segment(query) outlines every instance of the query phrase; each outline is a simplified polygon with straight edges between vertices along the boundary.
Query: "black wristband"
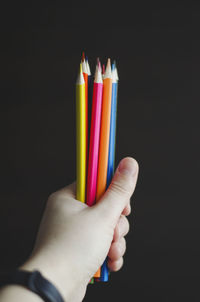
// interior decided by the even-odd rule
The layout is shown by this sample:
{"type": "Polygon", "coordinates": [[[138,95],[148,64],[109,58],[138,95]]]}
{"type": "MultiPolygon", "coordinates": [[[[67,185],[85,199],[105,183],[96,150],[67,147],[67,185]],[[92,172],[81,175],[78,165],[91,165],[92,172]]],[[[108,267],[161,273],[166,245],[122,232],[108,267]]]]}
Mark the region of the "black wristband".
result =
{"type": "Polygon", "coordinates": [[[10,273],[0,274],[0,286],[3,286],[11,284],[16,285],[21,285],[27,288],[33,292],[37,294],[46,302],[64,302],[63,298],[62,297],[59,292],[54,285],[44,278],[40,272],[36,270],[32,272],[21,270],[17,270],[15,271],[10,273]]]}

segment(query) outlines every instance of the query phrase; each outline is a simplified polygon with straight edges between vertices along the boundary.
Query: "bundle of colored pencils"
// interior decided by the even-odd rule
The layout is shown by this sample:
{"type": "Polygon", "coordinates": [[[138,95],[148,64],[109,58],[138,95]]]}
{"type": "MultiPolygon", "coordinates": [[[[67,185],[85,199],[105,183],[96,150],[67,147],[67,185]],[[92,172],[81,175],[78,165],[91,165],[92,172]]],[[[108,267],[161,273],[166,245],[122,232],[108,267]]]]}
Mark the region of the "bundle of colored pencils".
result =
{"type": "MultiPolygon", "coordinates": [[[[91,83],[91,75],[88,60],[83,53],[82,59],[76,85],[76,171],[76,198],[90,206],[94,205],[101,197],[110,183],[114,172],[115,152],[116,130],[117,95],[118,85],[118,75],[115,61],[112,65],[109,58],[106,67],[102,66],[98,58],[93,83],[91,83]],[[93,86],[91,110],[88,110],[88,98],[90,97],[88,90],[90,85],[94,85],[93,86]],[[91,111],[91,119],[88,113],[91,111]],[[90,136],[89,134],[90,127],[90,136]]],[[[107,266],[107,260],[96,273],[92,281],[108,281],[109,273],[107,266]]]]}

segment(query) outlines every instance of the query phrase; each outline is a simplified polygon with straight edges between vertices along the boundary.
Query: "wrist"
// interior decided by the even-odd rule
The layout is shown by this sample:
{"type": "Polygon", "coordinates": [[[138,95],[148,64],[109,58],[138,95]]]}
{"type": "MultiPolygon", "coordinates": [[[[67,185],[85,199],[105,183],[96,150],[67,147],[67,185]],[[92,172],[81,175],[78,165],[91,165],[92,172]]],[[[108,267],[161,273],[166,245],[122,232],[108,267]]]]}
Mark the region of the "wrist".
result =
{"type": "Polygon", "coordinates": [[[54,262],[48,260],[48,257],[44,258],[40,255],[41,256],[37,255],[38,256],[32,256],[18,269],[21,269],[29,271],[37,270],[49,281],[56,287],[65,301],[70,301],[74,300],[75,295],[77,295],[77,288],[79,288],[82,286],[78,284],[78,282],[73,276],[70,271],[70,266],[69,266],[65,269],[62,268],[64,267],[59,267],[58,263],[52,263],[54,262]]]}

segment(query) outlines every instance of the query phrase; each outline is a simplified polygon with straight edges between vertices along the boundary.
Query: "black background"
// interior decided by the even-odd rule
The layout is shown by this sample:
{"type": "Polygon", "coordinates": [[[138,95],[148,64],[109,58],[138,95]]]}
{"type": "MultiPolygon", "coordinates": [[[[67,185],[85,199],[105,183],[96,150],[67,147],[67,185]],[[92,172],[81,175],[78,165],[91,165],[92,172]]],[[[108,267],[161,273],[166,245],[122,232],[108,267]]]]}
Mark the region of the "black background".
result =
{"type": "Polygon", "coordinates": [[[92,72],[98,55],[103,63],[109,57],[117,60],[120,79],[119,88],[116,162],[125,156],[133,156],[139,162],[140,170],[138,185],[133,198],[133,210],[130,218],[131,230],[127,237],[127,250],[123,269],[118,273],[111,275],[109,284],[99,284],[89,287],[85,301],[99,301],[111,299],[115,301],[127,300],[140,302],[153,301],[171,302],[176,301],[199,301],[199,205],[198,195],[199,185],[199,105],[200,56],[199,27],[200,10],[198,1],[184,3],[180,1],[154,3],[150,1],[112,3],[76,2],[42,1],[37,5],[35,1],[9,1],[1,9],[1,54],[0,58],[1,88],[0,92],[1,106],[1,198],[0,209],[1,213],[0,230],[1,243],[0,256],[0,268],[4,269],[14,267],[22,263],[30,253],[45,204],[49,194],[75,180],[75,101],[74,85],[82,50],[88,55],[92,72]]]}

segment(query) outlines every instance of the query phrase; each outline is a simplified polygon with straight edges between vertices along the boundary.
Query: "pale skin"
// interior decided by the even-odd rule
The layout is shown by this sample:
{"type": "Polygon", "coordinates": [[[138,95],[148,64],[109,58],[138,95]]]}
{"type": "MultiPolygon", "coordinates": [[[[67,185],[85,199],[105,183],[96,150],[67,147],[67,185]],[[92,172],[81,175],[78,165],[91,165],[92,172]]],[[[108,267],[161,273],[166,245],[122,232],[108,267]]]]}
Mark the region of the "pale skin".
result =
{"type": "MultiPolygon", "coordinates": [[[[116,171],[111,184],[108,189],[97,204],[92,207],[80,202],[75,199],[75,184],[67,186],[51,195],[48,200],[38,233],[34,249],[30,257],[20,268],[26,270],[31,271],[37,269],[50,281],[57,287],[66,302],[80,302],[84,298],[89,281],[104,261],[108,254],[108,266],[111,271],[118,271],[123,265],[123,258],[126,248],[126,242],[125,237],[129,230],[129,223],[127,217],[131,211],[130,198],[134,191],[136,185],[138,174],[138,164],[133,158],[125,158],[120,163],[116,171]]],[[[43,301],[40,297],[28,290],[20,286],[10,285],[1,289],[0,294],[0,302],[7,302],[18,301],[25,302],[36,302],[43,301]]]]}

